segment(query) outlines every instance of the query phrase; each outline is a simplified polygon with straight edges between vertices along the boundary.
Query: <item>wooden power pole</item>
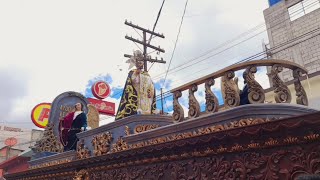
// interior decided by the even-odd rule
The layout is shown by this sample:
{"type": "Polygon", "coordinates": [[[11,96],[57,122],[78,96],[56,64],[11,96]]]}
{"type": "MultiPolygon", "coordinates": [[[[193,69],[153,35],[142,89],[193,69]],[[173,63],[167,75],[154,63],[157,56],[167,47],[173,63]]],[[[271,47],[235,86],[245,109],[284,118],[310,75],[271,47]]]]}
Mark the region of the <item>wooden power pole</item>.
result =
{"type": "MultiPolygon", "coordinates": [[[[126,34],[125,38],[139,44],[143,45],[143,54],[144,60],[143,58],[144,64],[144,71],[148,72],[147,71],[147,62],[166,63],[166,61],[164,61],[161,57],[161,60],[155,59],[153,59],[149,56],[147,56],[147,48],[150,48],[163,53],[166,51],[162,49],[159,47],[161,46],[157,47],[152,45],[150,45],[150,40],[148,43],[147,40],[147,33],[150,34],[150,38],[152,36],[162,37],[160,38],[165,38],[163,34],[160,34],[141,27],[137,25],[132,24],[131,22],[127,22],[127,19],[125,22],[125,25],[131,26],[133,28],[142,31],[143,35],[143,37],[142,41],[128,36],[126,34]]],[[[124,54],[124,57],[130,58],[133,56],[131,55],[124,54]]],[[[151,38],[149,39],[151,40],[151,38]]]]}

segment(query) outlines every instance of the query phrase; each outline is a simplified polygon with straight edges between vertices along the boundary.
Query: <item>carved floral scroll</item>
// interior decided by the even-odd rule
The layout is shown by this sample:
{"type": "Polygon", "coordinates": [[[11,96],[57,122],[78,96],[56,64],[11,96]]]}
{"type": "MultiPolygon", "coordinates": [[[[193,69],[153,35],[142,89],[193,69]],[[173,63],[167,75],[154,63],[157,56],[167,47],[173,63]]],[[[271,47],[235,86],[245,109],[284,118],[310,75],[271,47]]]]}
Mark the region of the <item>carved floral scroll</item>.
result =
{"type": "Polygon", "coordinates": [[[291,93],[287,86],[285,84],[280,78],[278,74],[278,73],[282,72],[283,68],[281,65],[277,64],[275,64],[274,66],[273,64],[270,75],[272,82],[272,86],[274,89],[275,97],[275,101],[278,103],[290,103],[291,101],[291,93]]]}
{"type": "Polygon", "coordinates": [[[173,113],[173,118],[174,122],[181,122],[184,118],[184,111],[181,105],[180,105],[178,100],[182,95],[181,91],[177,91],[175,92],[174,93],[173,108],[174,112],[173,113]]]}
{"type": "Polygon", "coordinates": [[[239,106],[240,102],[240,98],[239,91],[238,87],[234,79],[235,75],[234,71],[228,71],[222,76],[221,81],[221,89],[224,100],[224,104],[226,108],[230,108],[234,107],[239,106]]]}
{"type": "Polygon", "coordinates": [[[305,91],[303,86],[301,85],[300,78],[302,75],[301,69],[298,69],[298,68],[294,70],[293,69],[294,85],[295,89],[297,98],[296,99],[296,103],[299,104],[303,105],[308,106],[308,100],[307,95],[305,91]]]}
{"type": "Polygon", "coordinates": [[[257,67],[255,66],[249,66],[251,67],[247,67],[243,74],[244,79],[248,86],[248,99],[251,104],[259,103],[263,103],[265,99],[264,89],[262,87],[255,79],[255,77],[254,75],[257,71],[257,67]]]}
{"type": "Polygon", "coordinates": [[[218,98],[217,100],[217,98],[211,90],[211,86],[215,84],[215,80],[212,78],[208,79],[205,83],[205,91],[206,107],[206,112],[217,112],[219,108],[218,98]]]}
{"type": "Polygon", "coordinates": [[[195,84],[193,84],[189,89],[189,107],[188,116],[191,117],[198,117],[200,113],[200,107],[199,103],[195,97],[194,94],[198,89],[197,85],[195,84]]]}
{"type": "Polygon", "coordinates": [[[93,152],[94,155],[96,156],[100,156],[106,154],[110,151],[111,142],[112,138],[112,134],[109,132],[105,132],[107,133],[104,133],[94,136],[92,140],[93,152]]]}

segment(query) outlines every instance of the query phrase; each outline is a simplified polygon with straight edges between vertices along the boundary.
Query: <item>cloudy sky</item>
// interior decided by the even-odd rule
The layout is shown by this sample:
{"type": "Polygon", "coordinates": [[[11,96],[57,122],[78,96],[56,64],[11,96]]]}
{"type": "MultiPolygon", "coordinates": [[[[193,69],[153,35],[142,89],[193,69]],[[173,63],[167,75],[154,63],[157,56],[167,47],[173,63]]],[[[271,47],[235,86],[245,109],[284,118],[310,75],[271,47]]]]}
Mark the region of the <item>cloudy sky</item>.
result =
{"type": "MultiPolygon", "coordinates": [[[[126,19],[140,26],[151,29],[156,19],[162,0],[119,0],[115,1],[107,0],[86,1],[82,0],[57,0],[53,1],[41,0],[23,0],[7,1],[1,0],[0,5],[0,80],[1,84],[0,93],[0,121],[15,126],[34,127],[30,118],[32,108],[39,103],[46,102],[52,102],[56,96],[66,91],[76,91],[88,96],[92,96],[87,90],[95,80],[103,79],[110,83],[113,91],[111,96],[106,100],[118,103],[121,90],[128,72],[128,65],[122,54],[130,54],[139,47],[124,38],[126,34],[140,39],[140,35],[128,26],[123,24],[126,19]]],[[[167,78],[166,84],[163,86],[163,80],[171,58],[186,0],[166,0],[155,31],[165,34],[166,39],[156,38],[152,39],[151,44],[162,47],[167,52],[159,54],[149,52],[152,57],[164,58],[168,64],[156,64],[149,70],[157,87],[163,87],[166,91],[227,66],[262,51],[262,42],[268,42],[264,25],[263,10],[269,7],[267,0],[252,0],[236,1],[214,0],[189,0],[179,38],[167,78]]],[[[166,100],[168,112],[172,104],[172,100],[169,96],[166,100]]],[[[196,96],[203,102],[203,93],[199,92],[196,96]]]]}

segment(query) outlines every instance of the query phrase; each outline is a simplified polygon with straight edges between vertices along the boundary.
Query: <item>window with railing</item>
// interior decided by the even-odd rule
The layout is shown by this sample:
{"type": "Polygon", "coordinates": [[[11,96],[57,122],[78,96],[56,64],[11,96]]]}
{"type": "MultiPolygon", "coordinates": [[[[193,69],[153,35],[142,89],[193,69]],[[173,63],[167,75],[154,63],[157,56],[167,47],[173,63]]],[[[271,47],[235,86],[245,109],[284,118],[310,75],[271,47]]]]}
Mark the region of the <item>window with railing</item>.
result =
{"type": "Polygon", "coordinates": [[[293,21],[315,10],[319,8],[320,8],[320,0],[303,0],[288,8],[289,16],[291,21],[293,21]]]}

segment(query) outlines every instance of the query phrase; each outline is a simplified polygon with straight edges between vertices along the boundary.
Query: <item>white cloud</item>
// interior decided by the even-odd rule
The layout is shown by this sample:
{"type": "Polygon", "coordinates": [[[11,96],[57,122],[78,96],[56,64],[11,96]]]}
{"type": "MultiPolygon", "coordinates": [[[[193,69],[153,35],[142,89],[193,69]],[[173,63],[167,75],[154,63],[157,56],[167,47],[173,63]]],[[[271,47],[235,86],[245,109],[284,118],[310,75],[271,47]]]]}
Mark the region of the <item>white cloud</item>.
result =
{"type": "MultiPolygon", "coordinates": [[[[56,96],[66,91],[72,91],[83,92],[89,80],[102,74],[111,74],[113,81],[111,87],[123,87],[128,71],[123,54],[131,54],[133,50],[137,48],[135,44],[123,38],[127,34],[142,39],[134,30],[123,23],[126,18],[136,24],[151,29],[154,23],[162,1],[137,0],[133,1],[124,0],[114,1],[106,0],[89,1],[77,0],[64,1],[60,0],[52,1],[43,1],[39,0],[29,1],[17,0],[19,1],[0,1],[0,68],[6,68],[13,67],[20,70],[9,70],[10,78],[17,76],[19,80],[19,93],[2,100],[8,113],[2,114],[1,118],[10,121],[30,121],[30,112],[35,105],[42,102],[52,102],[56,96]]],[[[258,24],[263,21],[262,11],[268,6],[266,1],[257,2],[252,0],[232,3],[220,0],[216,1],[205,0],[201,1],[189,1],[177,47],[172,63],[171,68],[180,66],[189,62],[192,57],[196,57],[210,49],[258,24]]],[[[176,37],[185,1],[166,1],[156,29],[157,32],[163,33],[166,37],[165,39],[157,38],[152,39],[151,44],[164,48],[167,53],[158,55],[151,53],[153,57],[163,57],[167,64],[154,64],[149,74],[153,77],[167,69],[176,37]]],[[[257,49],[251,45],[262,42],[259,35],[255,40],[243,47],[226,52],[178,72],[168,75],[167,79],[173,82],[164,91],[218,70],[237,60],[238,56],[245,57],[254,53],[257,49]]],[[[216,81],[216,86],[220,88],[219,81],[216,81]]],[[[202,98],[198,93],[197,97],[202,98]]],[[[7,88],[4,93],[8,93],[7,88]]]]}

